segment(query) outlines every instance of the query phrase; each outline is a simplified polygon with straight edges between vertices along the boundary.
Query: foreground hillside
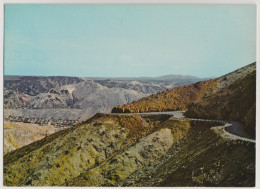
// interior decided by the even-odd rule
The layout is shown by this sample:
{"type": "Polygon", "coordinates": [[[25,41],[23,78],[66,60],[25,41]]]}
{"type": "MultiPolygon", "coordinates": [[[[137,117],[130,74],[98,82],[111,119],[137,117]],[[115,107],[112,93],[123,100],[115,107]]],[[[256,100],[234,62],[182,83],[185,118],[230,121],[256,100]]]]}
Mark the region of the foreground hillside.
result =
{"type": "Polygon", "coordinates": [[[43,139],[4,155],[4,185],[9,186],[121,186],[254,186],[255,172],[255,144],[238,140],[223,138],[216,130],[211,128],[220,124],[215,122],[193,121],[173,118],[169,115],[121,115],[97,114],[85,123],[55,133],[43,139]]]}
{"type": "Polygon", "coordinates": [[[191,85],[182,86],[160,92],[150,96],[128,104],[118,106],[112,109],[112,112],[116,113],[137,112],[155,112],[177,110],[187,110],[186,116],[197,118],[223,119],[228,120],[234,120],[242,122],[246,128],[246,130],[253,138],[255,131],[255,113],[256,91],[256,64],[254,63],[218,78],[206,81],[199,82],[191,85]]]}
{"type": "Polygon", "coordinates": [[[52,126],[40,126],[36,124],[31,124],[19,122],[14,122],[4,121],[4,154],[11,151],[22,147],[43,138],[47,135],[49,135],[55,132],[55,128],[52,126]]]}

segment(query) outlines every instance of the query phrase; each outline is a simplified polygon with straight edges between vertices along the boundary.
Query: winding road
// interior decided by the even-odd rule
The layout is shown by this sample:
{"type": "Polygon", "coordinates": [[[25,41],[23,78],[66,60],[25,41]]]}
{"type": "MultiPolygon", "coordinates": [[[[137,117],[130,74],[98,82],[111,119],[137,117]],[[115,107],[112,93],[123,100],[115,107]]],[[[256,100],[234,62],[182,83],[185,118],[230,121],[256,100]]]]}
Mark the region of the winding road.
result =
{"type": "Polygon", "coordinates": [[[112,113],[112,114],[131,115],[171,115],[177,118],[189,120],[205,121],[210,122],[218,122],[222,124],[221,126],[217,126],[210,128],[213,130],[217,133],[221,135],[222,137],[233,140],[240,140],[248,142],[256,143],[254,139],[250,138],[250,136],[245,133],[243,129],[243,125],[241,123],[233,121],[219,120],[198,119],[192,118],[187,118],[183,115],[184,113],[184,111],[172,111],[170,112],[155,112],[135,113],[112,113]]]}

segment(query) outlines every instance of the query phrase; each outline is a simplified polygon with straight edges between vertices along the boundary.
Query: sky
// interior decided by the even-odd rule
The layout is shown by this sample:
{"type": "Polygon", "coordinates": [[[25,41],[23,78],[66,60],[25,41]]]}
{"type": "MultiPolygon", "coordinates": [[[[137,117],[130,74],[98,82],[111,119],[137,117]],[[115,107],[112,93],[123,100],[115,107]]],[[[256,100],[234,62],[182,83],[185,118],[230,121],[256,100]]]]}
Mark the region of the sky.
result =
{"type": "Polygon", "coordinates": [[[250,5],[53,5],[7,4],[5,8],[4,39],[4,75],[49,76],[109,77],[154,77],[172,74],[185,75],[191,75],[199,77],[217,77],[225,74],[256,61],[256,5],[250,5]]]}

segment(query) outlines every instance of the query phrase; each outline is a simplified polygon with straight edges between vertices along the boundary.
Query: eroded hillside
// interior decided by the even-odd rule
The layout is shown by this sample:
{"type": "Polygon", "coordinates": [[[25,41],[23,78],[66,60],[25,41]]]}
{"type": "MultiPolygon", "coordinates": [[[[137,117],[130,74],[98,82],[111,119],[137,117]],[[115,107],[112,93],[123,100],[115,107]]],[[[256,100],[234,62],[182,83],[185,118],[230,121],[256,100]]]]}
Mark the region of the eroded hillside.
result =
{"type": "Polygon", "coordinates": [[[188,110],[185,114],[186,116],[191,117],[201,118],[214,119],[235,120],[241,122],[244,126],[246,131],[254,138],[255,136],[255,126],[256,124],[255,119],[256,113],[255,115],[256,109],[256,70],[249,73],[243,78],[239,78],[227,87],[225,87],[217,92],[211,96],[199,102],[194,104],[190,104],[188,110]]]}
{"type": "Polygon", "coordinates": [[[197,102],[206,97],[213,94],[219,84],[214,80],[207,81],[199,82],[195,84],[178,87],[160,92],[156,94],[147,97],[126,105],[121,105],[112,109],[112,113],[127,113],[148,112],[154,112],[169,111],[182,110],[186,110],[188,105],[192,102],[197,102]]]}
{"type": "Polygon", "coordinates": [[[239,186],[254,186],[254,145],[247,142],[233,141],[222,137],[209,128],[221,124],[216,122],[202,122],[177,119],[168,115],[123,115],[97,114],[86,122],[68,129],[63,130],[53,134],[43,139],[9,153],[4,156],[4,184],[8,186],[122,186],[132,185],[137,186],[188,186],[193,185],[214,186],[225,181],[223,185],[229,186],[235,183],[239,186]],[[230,170],[235,170],[230,178],[226,180],[228,174],[227,165],[230,170]],[[246,176],[241,179],[241,173],[246,176]],[[228,160],[227,161],[227,157],[232,157],[228,160]],[[153,176],[155,180],[151,179],[153,176]]]}
{"type": "Polygon", "coordinates": [[[247,132],[253,137],[255,132],[255,113],[256,91],[256,64],[254,63],[226,75],[212,80],[204,81],[189,85],[178,87],[168,90],[166,90],[150,96],[128,104],[118,106],[112,109],[112,112],[116,113],[139,112],[157,112],[164,111],[187,110],[186,116],[190,117],[199,118],[222,119],[239,121],[244,124],[247,132]]]}

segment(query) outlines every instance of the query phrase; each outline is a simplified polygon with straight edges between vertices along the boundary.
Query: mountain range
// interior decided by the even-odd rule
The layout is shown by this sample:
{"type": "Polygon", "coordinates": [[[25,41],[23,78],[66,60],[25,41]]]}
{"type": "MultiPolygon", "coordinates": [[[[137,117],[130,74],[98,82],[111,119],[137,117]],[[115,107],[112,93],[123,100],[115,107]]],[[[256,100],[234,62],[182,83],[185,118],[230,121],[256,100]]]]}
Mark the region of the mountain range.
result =
{"type": "Polygon", "coordinates": [[[228,128],[239,125],[236,121],[241,121],[252,138],[255,127],[251,121],[255,119],[255,75],[256,65],[254,63],[226,75],[218,78],[189,85],[168,89],[128,104],[118,106],[113,108],[111,113],[98,113],[82,123],[47,136],[42,139],[5,154],[4,159],[4,185],[9,186],[139,186],[198,186],[251,187],[255,186],[255,140],[229,133],[228,128]],[[178,117],[174,114],[160,112],[170,110],[184,110],[186,118],[178,117]],[[147,112],[152,110],[155,114],[141,114],[137,112],[147,112]]]}
{"type": "Polygon", "coordinates": [[[166,77],[154,78],[89,78],[67,77],[47,77],[25,76],[4,76],[4,102],[5,116],[32,117],[39,117],[47,119],[58,119],[81,120],[85,120],[98,112],[109,112],[115,106],[128,103],[161,91],[189,83],[191,83],[204,79],[188,76],[171,75],[166,77]]]}

